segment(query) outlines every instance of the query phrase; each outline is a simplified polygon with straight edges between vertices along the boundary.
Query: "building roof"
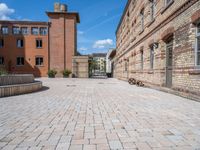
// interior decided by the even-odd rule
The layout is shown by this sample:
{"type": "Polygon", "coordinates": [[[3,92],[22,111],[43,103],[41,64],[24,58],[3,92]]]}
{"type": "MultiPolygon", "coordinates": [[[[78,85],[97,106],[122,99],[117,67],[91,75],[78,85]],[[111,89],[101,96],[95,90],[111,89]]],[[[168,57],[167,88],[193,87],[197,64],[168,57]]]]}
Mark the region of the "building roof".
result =
{"type": "Polygon", "coordinates": [[[117,28],[116,33],[116,35],[123,21],[124,17],[126,14],[126,12],[130,4],[130,2],[133,0],[128,0],[122,15],[119,23],[117,28]]]}
{"type": "Polygon", "coordinates": [[[77,22],[80,23],[80,18],[79,13],[75,12],[46,12],[47,15],[50,16],[48,15],[60,14],[73,15],[77,16],[76,17],[77,22]]]}
{"type": "Polygon", "coordinates": [[[0,24],[17,24],[30,25],[49,25],[49,22],[45,22],[35,21],[16,21],[10,20],[12,21],[8,20],[0,20],[0,24]]]}
{"type": "Polygon", "coordinates": [[[95,57],[106,57],[107,54],[105,53],[93,53],[92,56],[95,57]]]}

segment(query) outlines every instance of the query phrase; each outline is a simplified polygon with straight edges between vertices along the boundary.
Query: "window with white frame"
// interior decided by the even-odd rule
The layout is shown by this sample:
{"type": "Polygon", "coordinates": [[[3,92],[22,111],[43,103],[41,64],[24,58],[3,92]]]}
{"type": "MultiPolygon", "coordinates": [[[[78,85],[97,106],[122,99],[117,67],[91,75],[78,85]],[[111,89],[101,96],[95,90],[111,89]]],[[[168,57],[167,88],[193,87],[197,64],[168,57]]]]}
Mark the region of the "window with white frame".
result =
{"type": "Polygon", "coordinates": [[[3,48],[4,46],[4,39],[0,39],[0,48],[3,48]]]}
{"type": "Polygon", "coordinates": [[[24,41],[21,39],[17,39],[17,47],[20,48],[24,47],[24,41]]]}
{"type": "Polygon", "coordinates": [[[43,43],[42,40],[43,39],[36,39],[36,48],[42,48],[43,43]]]}
{"type": "Polygon", "coordinates": [[[9,32],[8,27],[6,26],[4,26],[0,29],[2,30],[2,34],[8,34],[9,32]]]}
{"type": "Polygon", "coordinates": [[[16,61],[17,66],[23,66],[24,64],[24,57],[17,57],[17,63],[16,61]]]}
{"type": "Polygon", "coordinates": [[[151,45],[150,48],[150,68],[153,69],[154,67],[154,48],[155,50],[154,45],[151,45]]]}
{"type": "Polygon", "coordinates": [[[39,29],[36,27],[32,27],[31,31],[32,35],[38,35],[39,33],[39,29]]]}
{"type": "Polygon", "coordinates": [[[196,43],[196,50],[195,54],[196,58],[195,56],[196,60],[196,66],[200,66],[200,24],[199,22],[197,26],[197,30],[196,43]]]}
{"type": "Polygon", "coordinates": [[[4,57],[0,56],[0,65],[4,65],[4,57]]]}
{"type": "Polygon", "coordinates": [[[28,31],[28,27],[21,27],[21,32],[23,35],[27,35],[29,32],[28,31]]]}
{"type": "Polygon", "coordinates": [[[21,31],[19,27],[13,27],[13,34],[16,35],[20,34],[20,30],[21,31]]]}
{"type": "Polygon", "coordinates": [[[41,27],[40,30],[40,35],[47,35],[47,31],[48,31],[46,27],[41,27]]]}
{"type": "Polygon", "coordinates": [[[35,60],[35,65],[38,66],[43,66],[44,64],[44,62],[43,57],[36,57],[35,60]]]}
{"type": "Polygon", "coordinates": [[[150,0],[150,10],[151,20],[154,20],[155,16],[155,12],[156,4],[155,0],[150,0]]]}

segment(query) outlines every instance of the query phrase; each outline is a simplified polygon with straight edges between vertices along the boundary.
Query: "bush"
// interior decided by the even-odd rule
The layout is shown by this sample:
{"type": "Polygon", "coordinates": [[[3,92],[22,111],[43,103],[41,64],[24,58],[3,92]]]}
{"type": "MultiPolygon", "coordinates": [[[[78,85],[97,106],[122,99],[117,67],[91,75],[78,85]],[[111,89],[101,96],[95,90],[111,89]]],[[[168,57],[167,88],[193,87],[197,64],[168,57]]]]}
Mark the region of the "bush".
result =
{"type": "Polygon", "coordinates": [[[55,77],[57,73],[58,72],[54,69],[50,70],[49,69],[48,73],[47,73],[49,78],[55,78],[55,77]]]}
{"type": "Polygon", "coordinates": [[[70,77],[69,76],[72,72],[70,70],[67,69],[63,71],[62,72],[64,78],[70,77]]]}
{"type": "Polygon", "coordinates": [[[7,75],[8,74],[6,70],[2,69],[0,69],[0,76],[5,75],[7,75]]]}

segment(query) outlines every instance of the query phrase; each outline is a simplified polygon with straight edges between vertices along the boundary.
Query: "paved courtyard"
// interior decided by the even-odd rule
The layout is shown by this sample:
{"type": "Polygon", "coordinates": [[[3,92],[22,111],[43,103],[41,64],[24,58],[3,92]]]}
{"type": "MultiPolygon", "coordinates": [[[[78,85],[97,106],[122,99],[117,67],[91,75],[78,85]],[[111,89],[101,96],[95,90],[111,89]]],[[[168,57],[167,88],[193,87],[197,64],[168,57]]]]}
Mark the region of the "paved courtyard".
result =
{"type": "Polygon", "coordinates": [[[52,150],[75,150],[107,150],[111,149],[116,150],[126,149],[135,150],[200,150],[200,103],[169,94],[154,90],[145,88],[140,88],[129,85],[125,82],[114,79],[51,79],[41,79],[46,87],[43,91],[31,94],[6,98],[0,98],[0,149],[7,150],[52,150]]]}

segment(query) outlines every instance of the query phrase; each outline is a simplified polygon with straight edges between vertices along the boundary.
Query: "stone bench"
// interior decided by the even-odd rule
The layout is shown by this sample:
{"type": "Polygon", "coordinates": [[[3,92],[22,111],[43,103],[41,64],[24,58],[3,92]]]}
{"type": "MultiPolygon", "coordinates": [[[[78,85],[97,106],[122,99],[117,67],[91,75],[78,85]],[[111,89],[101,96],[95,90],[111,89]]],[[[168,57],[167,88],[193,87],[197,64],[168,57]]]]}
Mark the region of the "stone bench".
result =
{"type": "Polygon", "coordinates": [[[0,86],[0,97],[5,97],[17,95],[29,93],[35,92],[40,90],[41,88],[42,90],[42,82],[38,81],[34,81],[36,82],[24,84],[10,85],[0,86]]]}
{"type": "Polygon", "coordinates": [[[9,85],[21,84],[32,83],[34,82],[34,76],[31,74],[25,74],[21,75],[10,75],[0,76],[0,86],[9,85]]]}

